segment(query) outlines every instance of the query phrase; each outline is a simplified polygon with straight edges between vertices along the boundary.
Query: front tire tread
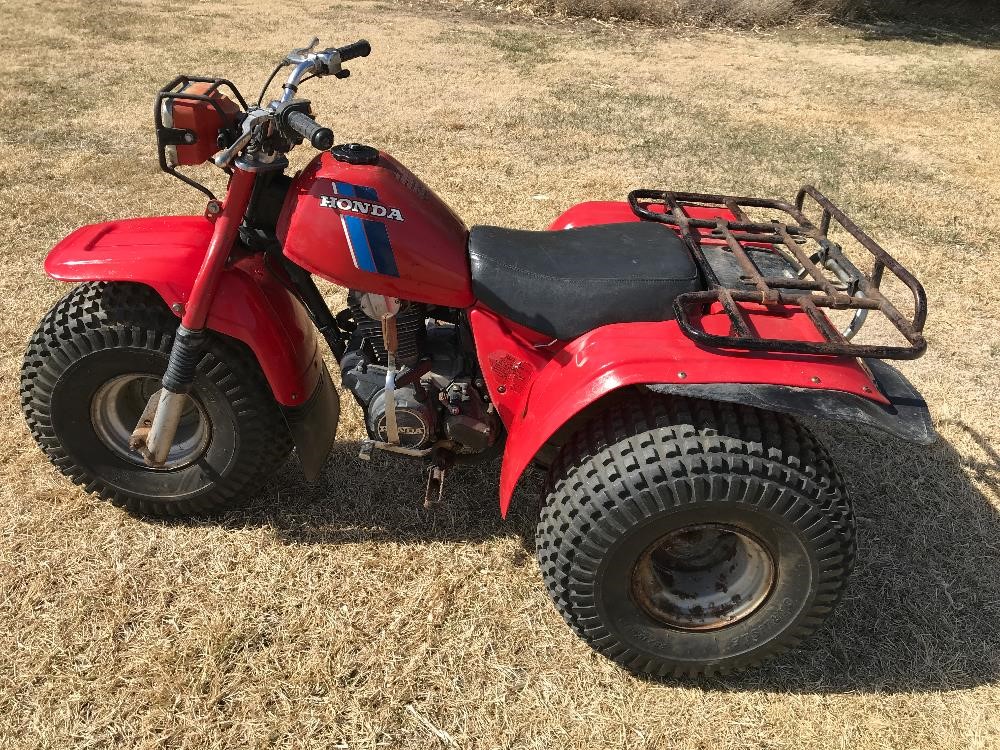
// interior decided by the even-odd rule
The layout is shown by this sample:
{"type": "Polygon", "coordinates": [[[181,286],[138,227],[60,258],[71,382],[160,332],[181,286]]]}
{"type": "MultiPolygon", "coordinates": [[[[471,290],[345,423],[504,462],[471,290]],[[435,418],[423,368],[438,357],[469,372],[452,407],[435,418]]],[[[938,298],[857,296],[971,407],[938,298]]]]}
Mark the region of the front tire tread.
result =
{"type": "Polygon", "coordinates": [[[211,333],[198,366],[198,373],[207,377],[224,393],[241,428],[238,465],[212,487],[211,491],[182,500],[156,499],[129,494],[88,471],[64,449],[52,426],[51,401],[62,373],[82,357],[101,350],[142,350],[168,357],[178,321],[155,291],[145,285],[115,282],[88,282],[73,289],[53,306],[30,339],[22,365],[20,391],[21,406],[30,432],[56,468],[84,490],[138,515],[180,517],[217,513],[239,504],[247,490],[269,477],[285,460],[292,447],[289,433],[255,357],[242,343],[211,333]]]}

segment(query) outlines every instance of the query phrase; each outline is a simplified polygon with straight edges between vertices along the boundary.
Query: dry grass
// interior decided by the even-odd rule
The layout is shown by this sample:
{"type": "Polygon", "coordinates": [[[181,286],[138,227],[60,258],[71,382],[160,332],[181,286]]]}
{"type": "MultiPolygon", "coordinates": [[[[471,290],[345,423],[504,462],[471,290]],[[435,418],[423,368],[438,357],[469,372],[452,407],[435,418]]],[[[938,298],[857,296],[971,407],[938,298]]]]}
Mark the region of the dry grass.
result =
{"type": "Polygon", "coordinates": [[[511,8],[535,14],[573,16],[609,20],[639,21],[656,24],[694,23],[699,24],[731,23],[741,25],[771,26],[810,17],[840,16],[853,18],[860,14],[861,8],[858,0],[581,0],[512,0],[508,4],[511,8]]]}
{"type": "Polygon", "coordinates": [[[992,748],[1000,744],[1000,394],[1000,304],[988,292],[997,282],[1000,79],[997,53],[970,45],[932,45],[831,30],[729,35],[506,25],[454,14],[426,15],[375,2],[346,2],[311,12],[304,3],[87,3],[58,0],[23,5],[7,18],[0,98],[0,300],[0,746],[12,748],[454,747],[473,748],[992,748]],[[417,169],[467,220],[540,228],[559,210],[585,198],[618,199],[635,186],[789,195],[801,181],[814,181],[844,204],[925,279],[931,302],[928,356],[902,367],[928,397],[943,439],[936,447],[918,449],[861,429],[815,425],[848,479],[860,520],[859,565],[844,603],[807,647],[743,678],[696,684],[638,682],[591,652],[569,632],[548,602],[529,551],[537,477],[523,484],[512,520],[500,522],[496,509],[497,466],[452,475],[445,510],[422,512],[416,468],[384,459],[367,466],[352,457],[363,426],[348,406],[340,444],[319,484],[307,486],[290,463],[244,512],[212,524],[160,524],[135,520],[85,495],[56,474],[29,440],[17,407],[17,373],[23,345],[35,323],[64,289],[41,275],[45,251],[81,222],[200,209],[198,195],[156,172],[149,108],[155,88],[177,71],[229,74],[251,91],[271,60],[315,32],[332,42],[370,37],[375,51],[349,81],[313,84],[308,93],[341,138],[376,142],[417,169]]]}
{"type": "Polygon", "coordinates": [[[1000,21],[996,6],[987,0],[953,0],[947,3],[936,0],[499,0],[450,0],[455,2],[534,15],[580,17],[606,21],[636,21],[658,25],[679,25],[683,24],[764,27],[796,23],[806,20],[831,20],[843,22],[883,20],[957,23],[964,26],[973,26],[1000,21]]]}

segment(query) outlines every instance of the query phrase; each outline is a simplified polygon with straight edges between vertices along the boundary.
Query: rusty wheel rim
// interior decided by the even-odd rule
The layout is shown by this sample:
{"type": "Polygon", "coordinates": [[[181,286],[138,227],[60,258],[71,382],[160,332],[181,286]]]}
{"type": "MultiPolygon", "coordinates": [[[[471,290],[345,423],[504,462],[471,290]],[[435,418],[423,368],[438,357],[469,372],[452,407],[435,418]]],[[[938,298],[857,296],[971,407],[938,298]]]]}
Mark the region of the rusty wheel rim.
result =
{"type": "Polygon", "coordinates": [[[103,384],[96,392],[91,402],[91,421],[98,439],[113,453],[125,460],[153,471],[164,471],[182,468],[196,461],[206,451],[211,435],[210,422],[201,405],[193,398],[188,398],[166,460],[162,467],[150,467],[144,461],[141,455],[130,448],[130,437],[150,396],[160,388],[160,378],[138,372],[115,377],[103,384]]]}
{"type": "Polygon", "coordinates": [[[665,625],[682,630],[699,631],[714,630],[730,626],[750,616],[767,600],[775,585],[776,567],[773,557],[762,543],[746,530],[734,526],[718,524],[697,524],[683,527],[661,537],[642,554],[632,571],[631,590],[634,598],[647,614],[665,625]]]}

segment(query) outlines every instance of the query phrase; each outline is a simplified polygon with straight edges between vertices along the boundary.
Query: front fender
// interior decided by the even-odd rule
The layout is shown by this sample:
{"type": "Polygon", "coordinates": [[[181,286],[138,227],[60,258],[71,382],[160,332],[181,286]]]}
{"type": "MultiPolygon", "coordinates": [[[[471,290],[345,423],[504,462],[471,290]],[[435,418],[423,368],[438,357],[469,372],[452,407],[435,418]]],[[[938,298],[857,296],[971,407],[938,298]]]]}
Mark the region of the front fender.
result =
{"type": "MultiPolygon", "coordinates": [[[[317,402],[331,406],[329,379],[323,377],[324,368],[316,331],[300,301],[266,268],[261,255],[251,255],[225,267],[206,324],[207,328],[244,342],[254,353],[278,403],[283,407],[287,415],[296,411],[315,412],[317,402]]],[[[154,289],[175,313],[187,303],[196,276],[213,233],[213,222],[197,215],[120,220],[82,227],[59,242],[45,260],[45,272],[59,281],[124,281],[144,284],[154,289]]],[[[325,420],[334,419],[332,430],[336,429],[336,414],[326,413],[325,420]]],[[[302,422],[301,417],[289,417],[291,426],[302,422]]]]}
{"type": "MultiPolygon", "coordinates": [[[[853,358],[811,356],[715,350],[699,346],[682,334],[675,321],[617,324],[596,329],[559,348],[542,361],[539,346],[524,341],[499,318],[483,310],[473,310],[470,317],[487,385],[508,430],[500,484],[500,510],[505,515],[520,475],[548,441],[569,421],[609,394],[627,386],[648,386],[655,390],[708,398],[728,400],[786,412],[865,422],[884,429],[892,425],[891,413],[898,409],[861,364],[853,358]],[[787,394],[793,394],[800,409],[778,407],[787,394]],[[864,418],[873,414],[890,415],[885,419],[864,418]],[[502,361],[502,371],[491,365],[502,361]],[[843,408],[828,408],[837,403],[843,408]]],[[[770,325],[790,325],[789,320],[778,321],[761,316],[753,322],[766,334],[770,325]]],[[[902,431],[889,430],[913,439],[902,431]]],[[[784,405],[793,404],[790,395],[784,405]]]]}
{"type": "MultiPolygon", "coordinates": [[[[186,304],[213,232],[213,222],[197,215],[122,220],[82,227],[58,243],[45,260],[45,272],[59,281],[125,281],[145,284],[157,291],[169,307],[186,304]]],[[[311,396],[320,377],[321,361],[316,333],[302,305],[264,266],[260,256],[249,256],[225,268],[207,322],[208,328],[246,343],[256,355],[277,401],[284,406],[298,406],[311,396]]]]}

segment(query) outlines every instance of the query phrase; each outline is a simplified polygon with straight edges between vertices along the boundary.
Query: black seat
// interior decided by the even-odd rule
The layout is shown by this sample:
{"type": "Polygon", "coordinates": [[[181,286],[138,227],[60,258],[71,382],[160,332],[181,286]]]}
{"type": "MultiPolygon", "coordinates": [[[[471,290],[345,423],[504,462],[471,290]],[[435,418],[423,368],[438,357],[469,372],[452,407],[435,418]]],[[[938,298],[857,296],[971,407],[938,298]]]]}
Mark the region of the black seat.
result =
{"type": "Polygon", "coordinates": [[[672,229],[655,223],[638,222],[590,226],[556,231],[525,231],[486,226],[473,227],[469,236],[473,291],[481,302],[500,315],[556,339],[570,340],[603,325],[619,322],[659,321],[673,318],[672,303],[677,294],[703,289],[696,265],[685,245],[672,229]]]}

